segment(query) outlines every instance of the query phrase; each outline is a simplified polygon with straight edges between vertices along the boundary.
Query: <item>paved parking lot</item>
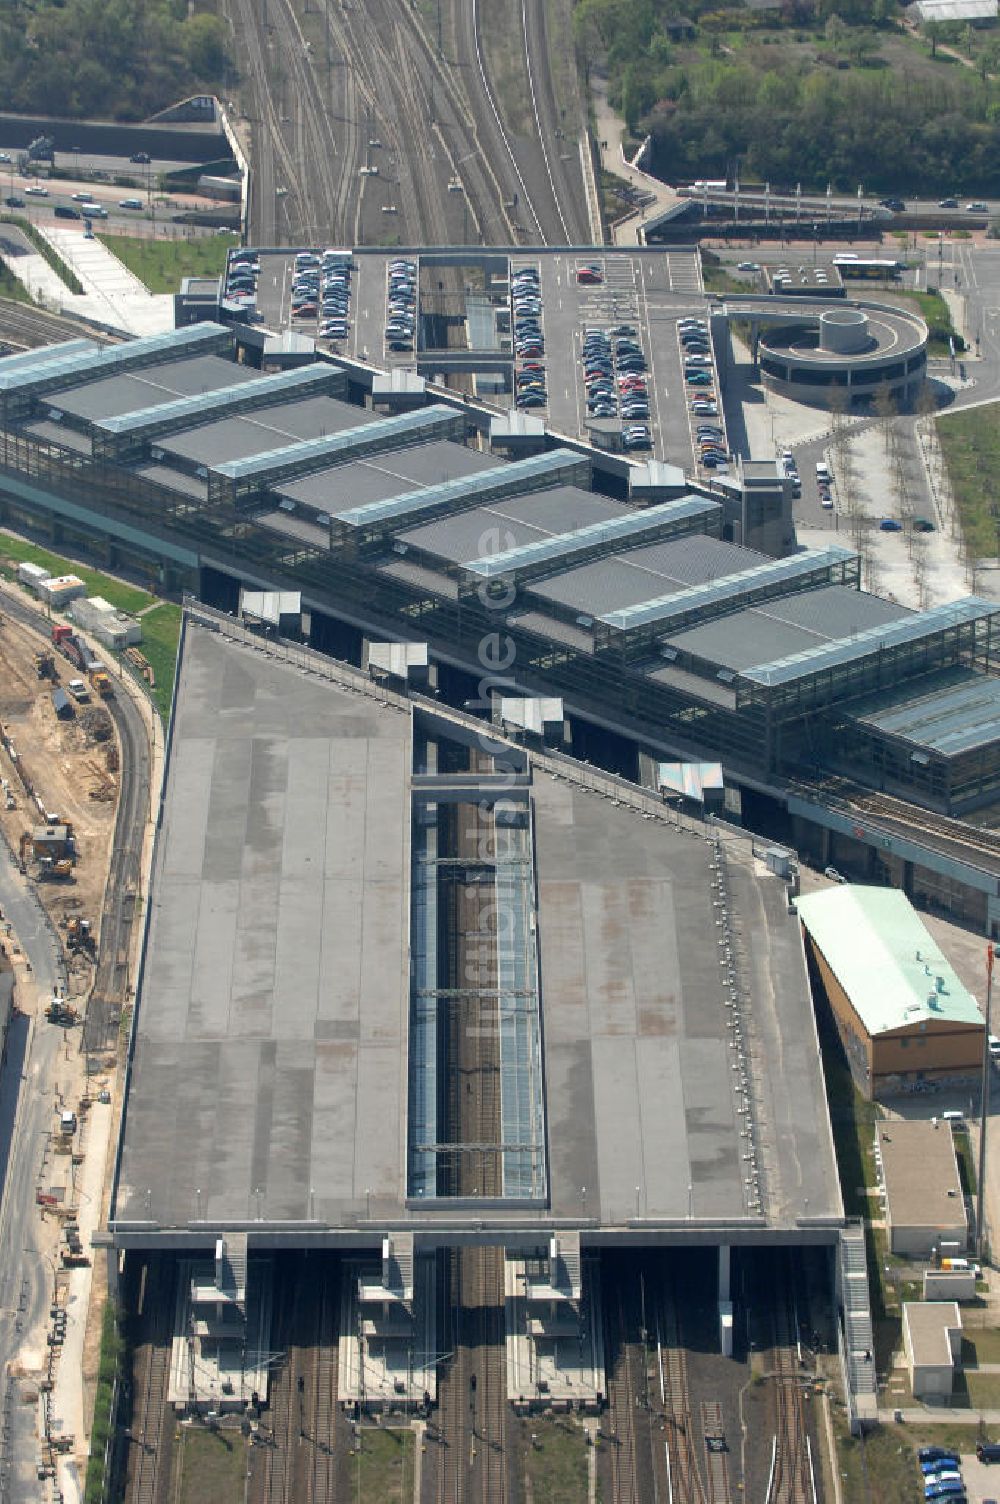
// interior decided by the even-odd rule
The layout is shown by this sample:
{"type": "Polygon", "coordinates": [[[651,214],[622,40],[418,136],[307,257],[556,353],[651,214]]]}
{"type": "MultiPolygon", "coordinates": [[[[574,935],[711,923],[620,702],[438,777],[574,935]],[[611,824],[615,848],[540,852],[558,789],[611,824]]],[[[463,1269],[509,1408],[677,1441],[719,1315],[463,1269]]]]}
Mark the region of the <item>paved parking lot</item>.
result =
{"type": "MultiPolygon", "coordinates": [[[[530,261],[540,272],[548,408],[540,413],[554,432],[582,439],[590,435],[580,352],[584,329],[634,325],[647,367],[652,456],[690,470],[693,460],[688,405],[677,337],[677,320],[687,315],[703,315],[706,307],[698,257],[694,252],[632,247],[581,254],[556,250],[531,251],[530,261]],[[599,267],[600,282],[579,283],[577,273],[585,264],[599,267]]],[[[348,339],[329,345],[330,350],[379,365],[412,365],[421,353],[391,352],[385,348],[386,278],[388,263],[400,256],[419,261],[418,251],[355,251],[348,339]]],[[[268,329],[293,329],[315,336],[318,319],[293,317],[289,301],[294,274],[294,252],[263,255],[258,286],[258,308],[268,329]]],[[[622,419],[601,423],[602,441],[616,446],[622,419]]],[[[496,398],[499,406],[507,406],[514,386],[514,355],[505,378],[508,392],[496,398]]],[[[529,259],[522,255],[512,257],[512,270],[529,259]]]]}

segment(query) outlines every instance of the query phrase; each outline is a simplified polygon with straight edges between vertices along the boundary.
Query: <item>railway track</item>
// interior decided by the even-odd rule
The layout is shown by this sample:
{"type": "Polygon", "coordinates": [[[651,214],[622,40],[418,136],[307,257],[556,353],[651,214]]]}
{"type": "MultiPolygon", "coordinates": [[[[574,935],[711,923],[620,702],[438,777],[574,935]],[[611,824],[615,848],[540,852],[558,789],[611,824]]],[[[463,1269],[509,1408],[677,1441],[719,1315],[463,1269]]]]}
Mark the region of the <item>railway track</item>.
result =
{"type": "MultiPolygon", "coordinates": [[[[694,1447],[694,1424],[690,1401],[686,1354],[681,1342],[674,1291],[664,1282],[659,1288],[656,1315],[662,1363],[661,1376],[663,1395],[666,1446],[669,1458],[669,1478],[673,1498],[695,1504],[706,1504],[706,1496],[694,1447]]],[[[708,1504],[723,1504],[711,1492],[708,1504]]]]}
{"type": "MultiPolygon", "coordinates": [[[[531,103],[554,214],[558,222],[562,240],[571,245],[589,244],[591,233],[585,207],[585,197],[578,184],[574,190],[560,148],[565,135],[552,77],[547,24],[547,0],[521,0],[521,27],[531,103]]],[[[576,133],[567,138],[576,142],[576,133]]]]}
{"type": "Polygon", "coordinates": [[[791,1293],[795,1274],[787,1254],[775,1270],[772,1316],[773,1344],[770,1367],[775,1399],[775,1433],[773,1465],[765,1504],[813,1504],[814,1494],[811,1457],[804,1411],[798,1349],[795,1333],[795,1316],[791,1293]]]}
{"type": "MultiPolygon", "coordinates": [[[[493,812],[471,805],[451,807],[442,818],[443,854],[459,859],[445,869],[445,902],[439,904],[447,974],[441,985],[468,992],[451,1000],[447,1032],[446,1141],[468,1147],[456,1150],[449,1171],[450,1188],[460,1196],[496,1197],[502,1189],[500,1137],[499,1044],[496,950],[495,882],[481,881],[483,855],[494,847],[493,812]]],[[[439,1378],[438,1415],[440,1430],[436,1495],[439,1504],[503,1504],[507,1497],[507,1410],[504,1311],[504,1255],[501,1247],[468,1247],[444,1252],[439,1312],[444,1349],[453,1355],[439,1378]]]]}
{"type": "Polygon", "coordinates": [[[71,339],[83,337],[94,338],[94,330],[89,326],[79,323],[75,319],[67,318],[5,299],[0,299],[0,336],[28,348],[34,348],[71,339]]]}
{"type": "Polygon", "coordinates": [[[133,1406],[130,1426],[126,1497],[128,1504],[165,1504],[169,1494],[173,1429],[167,1410],[175,1264],[172,1256],[154,1256],[147,1261],[142,1277],[142,1320],[145,1337],[137,1348],[133,1362],[133,1406]]]}
{"type": "Polygon", "coordinates": [[[335,1504],[337,1460],[336,1451],[338,1350],[338,1282],[324,1278],[321,1285],[319,1318],[315,1330],[309,1375],[305,1386],[309,1396],[306,1435],[305,1491],[298,1494],[309,1504],[335,1504]]]}
{"type": "Polygon", "coordinates": [[[636,1463],[636,1434],[635,1413],[637,1396],[634,1367],[627,1329],[623,1294],[620,1285],[615,1292],[610,1309],[606,1308],[609,1342],[607,1350],[613,1357],[608,1380],[608,1415],[611,1433],[612,1504],[647,1504],[639,1493],[636,1463]]]}

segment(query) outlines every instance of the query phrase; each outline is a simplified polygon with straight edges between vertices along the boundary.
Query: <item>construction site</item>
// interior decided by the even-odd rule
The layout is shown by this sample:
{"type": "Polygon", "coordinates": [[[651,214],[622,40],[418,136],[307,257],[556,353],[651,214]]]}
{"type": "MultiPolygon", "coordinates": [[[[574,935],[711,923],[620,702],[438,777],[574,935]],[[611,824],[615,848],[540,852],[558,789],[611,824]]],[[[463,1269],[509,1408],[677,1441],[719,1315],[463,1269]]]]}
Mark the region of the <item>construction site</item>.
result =
{"type": "MultiPolygon", "coordinates": [[[[194,1469],[212,1468],[213,1499],[223,1501],[607,1499],[827,1498],[814,1398],[833,1381],[859,1415],[875,1404],[857,1357],[871,1342],[867,1296],[850,1277],[859,1254],[844,1220],[802,944],[783,869],[741,835],[673,810],[651,793],[558,755],[527,729],[517,741],[406,686],[406,665],[373,676],[198,606],[186,612],[107,1236],[109,1269],[132,1338],[114,1434],[113,1477],[134,1504],[188,1496],[194,1469]]],[[[393,661],[374,641],[371,663],[393,661]]]]}
{"type": "Polygon", "coordinates": [[[81,678],[85,670],[61,648],[71,629],[55,626],[50,647],[40,646],[39,634],[26,629],[0,606],[4,674],[0,688],[0,830],[22,873],[37,883],[40,900],[64,940],[69,963],[71,995],[83,998],[92,979],[117,811],[121,755],[114,723],[106,703],[112,688],[106,669],[81,678]]]}

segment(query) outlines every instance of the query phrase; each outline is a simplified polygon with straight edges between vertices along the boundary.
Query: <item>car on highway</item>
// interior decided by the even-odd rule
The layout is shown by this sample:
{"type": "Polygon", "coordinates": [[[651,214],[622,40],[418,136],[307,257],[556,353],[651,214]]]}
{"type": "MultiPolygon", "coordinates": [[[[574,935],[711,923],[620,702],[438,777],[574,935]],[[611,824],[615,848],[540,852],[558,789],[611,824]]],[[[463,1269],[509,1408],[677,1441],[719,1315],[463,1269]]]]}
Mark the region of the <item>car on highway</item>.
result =
{"type": "Polygon", "coordinates": [[[70,205],[56,205],[54,211],[55,217],[63,219],[79,220],[81,216],[80,210],[70,205]]]}
{"type": "Polygon", "coordinates": [[[11,160],[11,157],[9,153],[0,151],[0,163],[10,164],[11,160]]]}
{"type": "Polygon", "coordinates": [[[80,191],[72,193],[71,197],[72,201],[75,202],[89,203],[91,200],[91,195],[87,192],[80,191]]]}
{"type": "Polygon", "coordinates": [[[914,518],[912,525],[913,531],[923,533],[931,533],[936,531],[936,524],[926,517],[919,516],[914,518]]]}
{"type": "Polygon", "coordinates": [[[14,208],[25,208],[25,203],[23,199],[15,195],[9,195],[3,200],[7,207],[14,208]]]}
{"type": "Polygon", "coordinates": [[[132,211],[141,211],[143,207],[143,203],[141,199],[136,197],[130,197],[119,201],[118,207],[132,211]]]}
{"type": "Polygon", "coordinates": [[[109,210],[102,205],[89,201],[81,205],[82,214],[90,218],[108,219],[109,215],[109,210]]]}
{"type": "Polygon", "coordinates": [[[131,154],[130,159],[131,163],[143,165],[150,164],[151,160],[150,154],[141,150],[131,154]]]}
{"type": "Polygon", "coordinates": [[[883,517],[878,524],[881,531],[890,532],[900,532],[903,530],[901,522],[894,518],[883,517]]]}
{"type": "Polygon", "coordinates": [[[893,212],[898,213],[905,212],[906,206],[904,201],[898,197],[890,196],[880,200],[880,205],[885,208],[893,212]]]}
{"type": "Polygon", "coordinates": [[[26,195],[40,197],[49,197],[49,189],[39,184],[33,184],[26,187],[24,191],[26,195]]]}
{"type": "Polygon", "coordinates": [[[737,270],[744,272],[758,272],[762,269],[758,263],[751,261],[744,261],[737,264],[737,270]]]}
{"type": "Polygon", "coordinates": [[[938,201],[938,208],[958,209],[958,199],[952,196],[948,196],[938,201]]]}
{"type": "Polygon", "coordinates": [[[984,201],[973,201],[966,204],[966,212],[975,213],[989,213],[989,205],[984,201]]]}

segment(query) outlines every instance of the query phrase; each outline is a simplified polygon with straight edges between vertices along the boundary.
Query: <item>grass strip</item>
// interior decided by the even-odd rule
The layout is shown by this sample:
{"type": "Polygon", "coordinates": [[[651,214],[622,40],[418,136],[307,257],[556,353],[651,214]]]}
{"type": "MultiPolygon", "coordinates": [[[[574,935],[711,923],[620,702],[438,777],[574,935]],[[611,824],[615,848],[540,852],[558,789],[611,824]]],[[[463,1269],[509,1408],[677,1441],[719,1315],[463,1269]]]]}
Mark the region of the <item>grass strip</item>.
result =
{"type": "Polygon", "coordinates": [[[1000,470],[1000,403],[993,403],[952,414],[942,415],[936,421],[937,434],[967,551],[972,558],[991,558],[997,555],[1000,520],[996,514],[996,478],[1000,470]]]}
{"type": "Polygon", "coordinates": [[[220,234],[172,240],[151,239],[133,236],[102,234],[97,237],[153,294],[177,292],[184,276],[220,276],[224,271],[228,249],[239,244],[239,236],[225,232],[220,234]]]}
{"type": "Polygon", "coordinates": [[[0,531],[0,564],[6,563],[8,577],[16,577],[16,565],[22,562],[36,563],[54,575],[75,574],[87,588],[88,594],[101,596],[118,609],[134,614],[153,603],[154,596],[141,588],[123,582],[19,537],[0,531]]]}

